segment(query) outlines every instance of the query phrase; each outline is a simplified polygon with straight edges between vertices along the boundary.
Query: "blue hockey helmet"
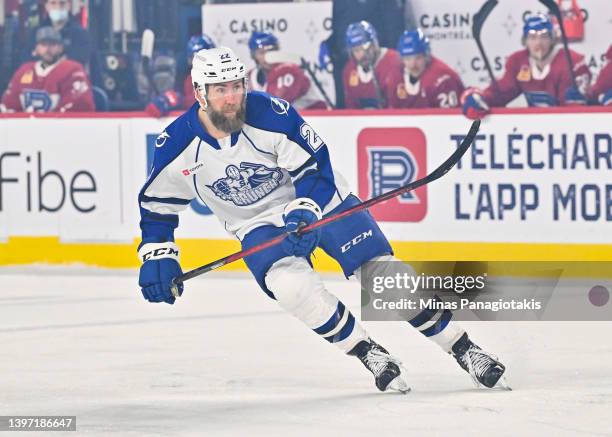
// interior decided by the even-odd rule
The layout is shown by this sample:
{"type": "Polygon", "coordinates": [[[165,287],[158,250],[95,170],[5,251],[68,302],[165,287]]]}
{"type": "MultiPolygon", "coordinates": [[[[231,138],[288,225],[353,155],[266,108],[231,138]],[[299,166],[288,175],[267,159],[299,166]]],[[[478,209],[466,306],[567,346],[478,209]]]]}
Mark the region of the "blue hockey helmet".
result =
{"type": "Polygon", "coordinates": [[[362,21],[351,23],[346,30],[346,47],[350,49],[372,42],[378,43],[378,37],[375,28],[369,22],[362,20],[362,21]]]}
{"type": "Polygon", "coordinates": [[[401,56],[410,56],[420,54],[428,55],[430,51],[429,39],[424,34],[421,29],[416,29],[418,30],[406,31],[401,35],[397,47],[397,49],[401,56]]]}
{"type": "Polygon", "coordinates": [[[523,32],[523,37],[527,37],[528,33],[533,31],[538,32],[544,30],[548,32],[552,37],[553,33],[553,25],[549,17],[543,14],[537,14],[527,18],[524,23],[523,32]]]}
{"type": "Polygon", "coordinates": [[[212,39],[206,34],[199,35],[195,35],[190,38],[187,44],[187,52],[191,57],[195,53],[203,49],[215,48],[216,46],[212,39]]]}
{"type": "Polygon", "coordinates": [[[248,44],[250,50],[253,51],[260,48],[278,48],[279,44],[277,37],[271,33],[267,32],[253,32],[249,39],[248,44]]]}

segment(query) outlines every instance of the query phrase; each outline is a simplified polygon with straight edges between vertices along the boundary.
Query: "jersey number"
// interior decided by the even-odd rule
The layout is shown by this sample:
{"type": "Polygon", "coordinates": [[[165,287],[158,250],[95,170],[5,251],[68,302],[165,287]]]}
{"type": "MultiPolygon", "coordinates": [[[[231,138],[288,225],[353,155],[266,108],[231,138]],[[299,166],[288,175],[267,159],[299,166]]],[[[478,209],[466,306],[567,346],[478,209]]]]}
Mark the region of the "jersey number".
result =
{"type": "Polygon", "coordinates": [[[452,91],[447,94],[443,93],[438,94],[439,106],[439,107],[444,108],[458,107],[458,100],[457,95],[455,91],[452,91]]]}
{"type": "Polygon", "coordinates": [[[294,78],[292,74],[284,74],[286,75],[279,76],[277,80],[277,88],[279,89],[284,87],[288,88],[292,86],[294,82],[294,78]]]}
{"type": "Polygon", "coordinates": [[[309,147],[315,152],[324,144],[322,139],[316,133],[313,128],[308,125],[309,124],[303,123],[300,128],[300,134],[304,140],[308,143],[309,147]]]}

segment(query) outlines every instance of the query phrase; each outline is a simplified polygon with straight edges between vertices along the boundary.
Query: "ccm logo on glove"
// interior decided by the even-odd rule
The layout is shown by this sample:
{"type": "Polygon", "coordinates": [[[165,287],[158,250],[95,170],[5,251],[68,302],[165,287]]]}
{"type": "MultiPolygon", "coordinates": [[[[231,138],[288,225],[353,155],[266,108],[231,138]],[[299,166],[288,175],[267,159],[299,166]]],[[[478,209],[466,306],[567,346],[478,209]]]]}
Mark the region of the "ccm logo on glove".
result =
{"type": "Polygon", "coordinates": [[[165,258],[172,258],[178,260],[179,256],[179,252],[178,248],[175,243],[169,242],[163,243],[148,243],[142,246],[138,253],[141,260],[143,262],[150,260],[153,260],[165,258]]]}

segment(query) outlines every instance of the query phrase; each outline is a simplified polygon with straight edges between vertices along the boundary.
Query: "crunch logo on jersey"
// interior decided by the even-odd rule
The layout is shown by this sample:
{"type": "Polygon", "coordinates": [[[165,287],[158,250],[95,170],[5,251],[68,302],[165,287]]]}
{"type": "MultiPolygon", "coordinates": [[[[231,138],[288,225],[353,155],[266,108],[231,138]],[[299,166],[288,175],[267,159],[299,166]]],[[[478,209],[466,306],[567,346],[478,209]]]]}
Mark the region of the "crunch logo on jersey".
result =
{"type": "MultiPolygon", "coordinates": [[[[427,168],[426,153],[426,140],[423,131],[417,128],[365,128],[358,134],[358,180],[359,196],[363,199],[368,199],[385,193],[405,185],[425,176],[427,168]]],[[[415,190],[394,198],[384,203],[373,206],[370,211],[376,219],[383,221],[400,222],[417,222],[422,220],[427,212],[427,186],[422,186],[415,190]]]]}
{"type": "Polygon", "coordinates": [[[227,177],[220,178],[211,185],[206,186],[213,191],[215,195],[223,200],[231,202],[238,206],[247,206],[255,203],[265,197],[280,186],[283,178],[283,174],[279,168],[269,168],[264,165],[260,164],[245,162],[241,162],[239,167],[232,165],[226,166],[226,173],[227,177]]]}

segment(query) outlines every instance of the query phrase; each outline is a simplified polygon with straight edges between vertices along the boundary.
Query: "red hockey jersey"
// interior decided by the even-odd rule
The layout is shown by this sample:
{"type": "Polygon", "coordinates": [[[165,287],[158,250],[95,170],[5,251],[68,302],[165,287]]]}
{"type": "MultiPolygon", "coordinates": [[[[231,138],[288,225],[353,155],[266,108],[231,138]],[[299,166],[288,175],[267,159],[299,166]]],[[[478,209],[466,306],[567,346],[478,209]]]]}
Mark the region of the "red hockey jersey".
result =
{"type": "MultiPolygon", "coordinates": [[[[379,108],[388,107],[387,102],[378,102],[378,97],[373,75],[371,71],[367,73],[351,58],[344,67],[343,76],[344,95],[346,108],[354,109],[369,108],[379,108]]],[[[392,49],[382,48],[382,53],[377,62],[374,69],[376,77],[380,86],[380,91],[383,97],[390,95],[394,90],[391,78],[394,72],[401,71],[402,65],[398,52],[392,49]]]]}
{"type": "MultiPolygon", "coordinates": [[[[492,106],[504,106],[522,93],[524,94],[529,106],[550,106],[565,105],[565,94],[568,88],[573,86],[572,80],[563,50],[557,47],[552,54],[550,63],[542,70],[537,67],[526,49],[514,53],[506,60],[505,72],[502,78],[498,80],[499,90],[492,84],[484,90],[483,95],[488,104],[492,106]]],[[[574,65],[574,71],[579,87],[579,91],[584,94],[590,81],[591,75],[582,55],[570,50],[571,55],[574,65]]]]}
{"type": "Polygon", "coordinates": [[[463,84],[458,74],[442,61],[432,56],[431,62],[423,72],[417,82],[411,83],[410,79],[403,68],[394,71],[390,78],[391,84],[386,97],[389,107],[394,108],[449,108],[459,106],[459,99],[464,89],[463,84]]]}
{"type": "Polygon", "coordinates": [[[311,81],[302,68],[296,64],[290,63],[280,63],[274,65],[267,75],[265,84],[262,87],[257,80],[257,69],[250,70],[247,75],[249,84],[249,90],[264,91],[271,95],[284,99],[297,109],[326,109],[327,106],[321,93],[311,81]]]}
{"type": "Polygon", "coordinates": [[[593,85],[589,91],[589,97],[594,100],[598,100],[601,95],[606,93],[612,90],[612,45],[610,45],[606,54],[607,62],[605,66],[601,70],[598,76],[596,81],[593,85]]]}
{"type": "Polygon", "coordinates": [[[62,59],[55,64],[45,68],[40,61],[34,61],[23,64],[13,76],[9,85],[2,98],[1,102],[7,111],[26,112],[81,112],[95,111],[92,89],[90,82],[82,65],[78,62],[66,59],[62,59]]]}
{"type": "Polygon", "coordinates": [[[267,77],[266,92],[274,96],[277,96],[289,102],[297,109],[327,109],[327,106],[320,92],[301,68],[295,64],[285,63],[276,65],[269,73],[267,77]]]}

